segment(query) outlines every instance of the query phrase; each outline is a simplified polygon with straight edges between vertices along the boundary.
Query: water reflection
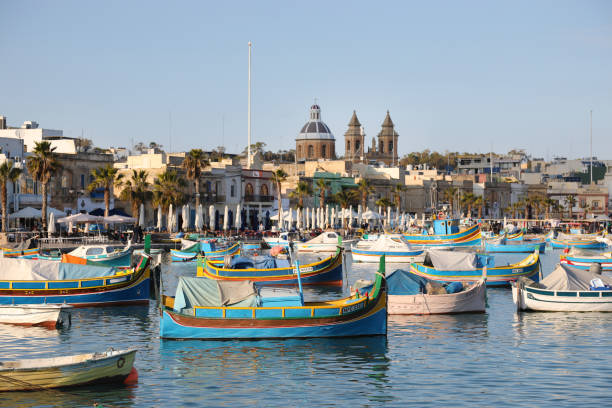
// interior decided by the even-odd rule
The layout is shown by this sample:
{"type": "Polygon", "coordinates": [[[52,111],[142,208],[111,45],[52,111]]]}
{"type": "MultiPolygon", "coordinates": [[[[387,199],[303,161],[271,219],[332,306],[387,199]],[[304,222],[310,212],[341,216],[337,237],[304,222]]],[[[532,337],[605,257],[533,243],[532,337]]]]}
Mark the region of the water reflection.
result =
{"type": "Polygon", "coordinates": [[[488,334],[488,313],[478,313],[476,314],[438,315],[392,315],[388,317],[388,326],[389,332],[393,335],[400,335],[404,333],[420,336],[425,339],[447,338],[449,335],[469,338],[475,341],[486,341],[488,334]]]}
{"type": "Polygon", "coordinates": [[[1,406],[20,408],[23,407],[42,406],[49,407],[91,407],[97,404],[104,406],[117,406],[126,407],[134,405],[134,387],[130,387],[114,384],[100,385],[77,388],[57,389],[53,389],[41,391],[17,392],[3,393],[0,402],[1,406]]]}

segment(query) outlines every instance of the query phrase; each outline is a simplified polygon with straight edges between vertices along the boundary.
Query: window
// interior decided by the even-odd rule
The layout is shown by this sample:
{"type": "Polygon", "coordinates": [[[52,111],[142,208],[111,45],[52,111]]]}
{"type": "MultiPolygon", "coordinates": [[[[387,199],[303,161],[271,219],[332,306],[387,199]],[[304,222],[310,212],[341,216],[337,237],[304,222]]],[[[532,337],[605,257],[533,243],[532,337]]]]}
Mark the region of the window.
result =
{"type": "Polygon", "coordinates": [[[230,191],[231,197],[234,197],[235,195],[235,181],[232,181],[232,183],[230,187],[230,191]]]}
{"type": "Polygon", "coordinates": [[[355,143],[355,150],[356,152],[359,151],[360,147],[360,142],[358,139],[355,143]]]}
{"type": "Polygon", "coordinates": [[[322,146],[322,151],[321,155],[324,159],[325,158],[327,154],[327,149],[326,151],[327,146],[325,145],[322,146]]]}
{"type": "Polygon", "coordinates": [[[351,144],[350,141],[347,141],[347,145],[346,150],[348,152],[350,152],[351,148],[351,144]]]}
{"type": "Polygon", "coordinates": [[[251,183],[247,183],[245,187],[245,195],[248,196],[252,196],[254,195],[254,191],[253,186],[251,183]]]}
{"type": "Polygon", "coordinates": [[[599,208],[600,202],[597,200],[596,200],[592,202],[592,207],[595,208],[599,208]]]}
{"type": "Polygon", "coordinates": [[[384,152],[384,142],[381,140],[379,143],[379,152],[382,153],[384,152]]]}
{"type": "Polygon", "coordinates": [[[88,248],[86,252],[86,255],[99,255],[103,253],[103,248],[98,247],[94,247],[92,248],[88,248]]]}
{"type": "Polygon", "coordinates": [[[302,146],[300,146],[302,145],[298,146],[298,157],[302,157],[302,146]]]}
{"type": "Polygon", "coordinates": [[[310,158],[314,157],[314,147],[311,145],[309,145],[308,148],[308,157],[310,158]]]}
{"type": "Polygon", "coordinates": [[[106,247],[106,252],[108,253],[112,253],[116,250],[112,247],[106,247]]]}
{"type": "Polygon", "coordinates": [[[586,201],[585,199],[581,199],[580,202],[580,206],[582,207],[586,207],[587,203],[586,205],[586,201]]]}
{"type": "Polygon", "coordinates": [[[388,144],[388,151],[389,153],[393,152],[393,143],[391,140],[388,144]]]}
{"type": "Polygon", "coordinates": [[[269,194],[268,186],[265,184],[263,184],[260,189],[260,195],[264,196],[268,196],[269,194]]]}
{"type": "Polygon", "coordinates": [[[83,174],[81,174],[80,179],[80,187],[81,189],[85,189],[85,175],[83,174]]]}

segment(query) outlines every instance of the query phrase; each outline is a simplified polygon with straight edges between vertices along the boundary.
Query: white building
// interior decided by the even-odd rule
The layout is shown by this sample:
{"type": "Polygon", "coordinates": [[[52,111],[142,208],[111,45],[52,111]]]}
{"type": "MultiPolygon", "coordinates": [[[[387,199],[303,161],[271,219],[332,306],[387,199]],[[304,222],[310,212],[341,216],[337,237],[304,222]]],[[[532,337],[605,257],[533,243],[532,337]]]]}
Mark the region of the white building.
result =
{"type": "Polygon", "coordinates": [[[30,153],[34,148],[36,143],[45,140],[50,142],[52,147],[56,148],[55,152],[60,153],[76,154],[76,147],[75,140],[71,138],[64,138],[62,130],[46,129],[40,128],[38,123],[33,121],[25,121],[19,128],[7,126],[6,120],[6,116],[0,116],[0,138],[4,138],[19,139],[23,140],[24,150],[30,153]]]}

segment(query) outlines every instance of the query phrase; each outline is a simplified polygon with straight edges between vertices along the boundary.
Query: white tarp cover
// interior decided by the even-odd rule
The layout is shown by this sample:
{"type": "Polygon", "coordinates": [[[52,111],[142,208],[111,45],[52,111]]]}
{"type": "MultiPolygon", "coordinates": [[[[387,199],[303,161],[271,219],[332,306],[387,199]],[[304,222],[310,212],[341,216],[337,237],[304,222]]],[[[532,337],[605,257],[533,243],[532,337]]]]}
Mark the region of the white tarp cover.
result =
{"type": "Polygon", "coordinates": [[[112,267],[102,267],[87,265],[67,264],[55,261],[23,259],[0,258],[0,280],[20,280],[29,281],[52,280],[87,279],[114,275],[117,270],[112,267]]]}
{"type": "Polygon", "coordinates": [[[35,209],[31,207],[26,207],[22,209],[9,215],[9,218],[13,219],[20,218],[41,218],[41,210],[35,209]]]}
{"type": "Polygon", "coordinates": [[[389,236],[385,235],[381,235],[367,250],[374,251],[387,251],[391,250],[398,251],[409,251],[413,249],[408,243],[404,242],[399,242],[394,240],[389,236]]]}
{"type": "Polygon", "coordinates": [[[196,306],[213,307],[235,306],[236,307],[257,307],[257,294],[254,285],[251,281],[221,281],[184,276],[179,278],[179,282],[177,286],[174,306],[174,310],[179,311],[192,308],[196,306]]]}
{"type": "Polygon", "coordinates": [[[552,290],[588,291],[590,286],[590,281],[593,279],[601,279],[604,284],[612,285],[612,277],[603,275],[594,274],[587,270],[583,270],[564,264],[559,264],[550,274],[540,281],[540,284],[547,289],[552,290]]]}
{"type": "Polygon", "coordinates": [[[439,249],[429,249],[427,252],[427,256],[431,261],[431,263],[435,269],[445,271],[443,270],[451,271],[468,271],[477,269],[478,261],[477,257],[475,253],[462,252],[458,252],[439,249]]]}
{"type": "Polygon", "coordinates": [[[328,232],[324,232],[316,237],[306,242],[308,244],[315,244],[322,243],[327,244],[338,243],[338,236],[335,232],[331,231],[326,231],[328,232]]]}

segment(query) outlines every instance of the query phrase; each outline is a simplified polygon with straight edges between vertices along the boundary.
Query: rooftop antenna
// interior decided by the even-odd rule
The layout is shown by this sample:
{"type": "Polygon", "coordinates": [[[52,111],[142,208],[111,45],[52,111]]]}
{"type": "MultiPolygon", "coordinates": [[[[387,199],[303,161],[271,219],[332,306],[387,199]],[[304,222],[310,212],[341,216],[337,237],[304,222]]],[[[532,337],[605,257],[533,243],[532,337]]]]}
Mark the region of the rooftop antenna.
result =
{"type": "Polygon", "coordinates": [[[248,141],[247,150],[248,154],[247,159],[247,168],[250,168],[252,163],[251,144],[251,52],[252,44],[249,40],[248,45],[248,141]]]}
{"type": "Polygon", "coordinates": [[[592,128],[592,110],[590,110],[590,183],[592,186],[593,182],[593,151],[592,146],[593,148],[592,128]]]}

